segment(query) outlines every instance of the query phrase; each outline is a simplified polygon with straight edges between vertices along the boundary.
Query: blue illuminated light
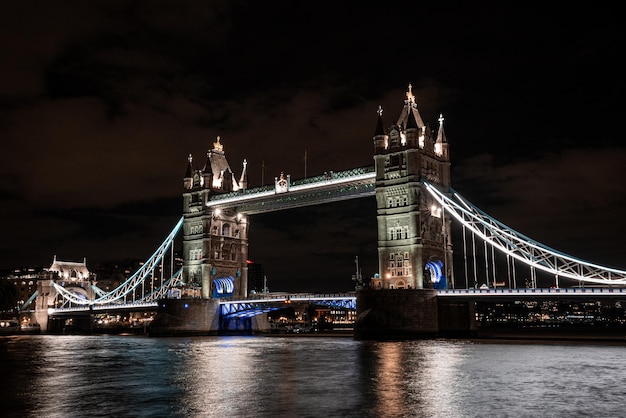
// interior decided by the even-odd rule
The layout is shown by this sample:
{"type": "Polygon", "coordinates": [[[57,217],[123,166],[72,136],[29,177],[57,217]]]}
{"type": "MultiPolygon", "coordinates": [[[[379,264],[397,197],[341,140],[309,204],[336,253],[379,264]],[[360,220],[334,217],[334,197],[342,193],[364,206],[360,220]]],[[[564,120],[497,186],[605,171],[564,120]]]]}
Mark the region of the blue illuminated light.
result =
{"type": "Polygon", "coordinates": [[[230,296],[232,296],[234,289],[234,278],[231,276],[227,277],[218,277],[213,280],[214,287],[213,292],[213,298],[220,298],[230,296]]]}
{"type": "Polygon", "coordinates": [[[430,274],[430,278],[434,289],[443,289],[447,288],[447,282],[442,270],[443,266],[443,262],[440,260],[431,260],[426,263],[425,270],[428,270],[430,274]]]}
{"type": "Polygon", "coordinates": [[[184,305],[184,308],[188,308],[189,306],[186,302],[184,305]]]}

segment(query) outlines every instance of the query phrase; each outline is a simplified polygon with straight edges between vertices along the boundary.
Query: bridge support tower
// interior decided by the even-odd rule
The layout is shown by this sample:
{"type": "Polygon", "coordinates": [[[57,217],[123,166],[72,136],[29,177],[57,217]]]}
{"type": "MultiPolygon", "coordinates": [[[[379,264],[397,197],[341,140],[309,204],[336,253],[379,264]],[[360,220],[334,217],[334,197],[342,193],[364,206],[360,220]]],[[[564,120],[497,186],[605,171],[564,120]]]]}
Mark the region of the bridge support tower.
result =
{"type": "Polygon", "coordinates": [[[443,117],[439,117],[439,126],[436,134],[422,119],[410,85],[398,120],[385,130],[382,107],[378,108],[378,121],[374,137],[375,183],[377,209],[379,274],[372,281],[369,288],[357,292],[357,318],[355,324],[355,339],[411,338],[433,336],[439,332],[438,310],[436,289],[454,287],[451,236],[451,219],[423,188],[422,179],[437,185],[446,193],[450,189],[450,163],[448,146],[443,127],[443,117]]]}
{"type": "Polygon", "coordinates": [[[390,289],[412,289],[453,287],[452,247],[450,233],[451,219],[423,188],[421,178],[437,185],[446,193],[450,186],[450,169],[449,150],[443,127],[443,117],[439,117],[439,127],[436,135],[422,120],[410,84],[403,109],[397,121],[385,130],[381,107],[378,111],[378,122],[374,138],[376,180],[375,181],[377,209],[379,276],[373,284],[375,288],[390,289]]]}
{"type": "MultiPolygon", "coordinates": [[[[31,322],[39,325],[42,332],[56,331],[59,329],[51,329],[60,327],[58,320],[52,324],[48,314],[48,308],[53,308],[58,307],[63,303],[63,299],[54,286],[54,284],[61,286],[78,298],[92,301],[95,297],[95,293],[91,285],[96,284],[95,275],[88,271],[85,258],[82,262],[61,261],[55,256],[50,267],[44,270],[37,282],[37,296],[35,300],[35,309],[31,316],[31,322]]],[[[85,327],[89,327],[88,321],[82,321],[86,323],[85,327]]]]}
{"type": "Polygon", "coordinates": [[[186,284],[196,288],[199,294],[193,296],[209,299],[229,297],[242,298],[247,297],[248,222],[246,216],[231,209],[225,210],[214,210],[206,206],[206,202],[215,194],[240,193],[246,188],[246,161],[238,183],[226,159],[219,136],[208,153],[205,165],[200,169],[194,169],[191,154],[184,180],[183,209],[184,214],[183,237],[183,280],[186,284]]]}

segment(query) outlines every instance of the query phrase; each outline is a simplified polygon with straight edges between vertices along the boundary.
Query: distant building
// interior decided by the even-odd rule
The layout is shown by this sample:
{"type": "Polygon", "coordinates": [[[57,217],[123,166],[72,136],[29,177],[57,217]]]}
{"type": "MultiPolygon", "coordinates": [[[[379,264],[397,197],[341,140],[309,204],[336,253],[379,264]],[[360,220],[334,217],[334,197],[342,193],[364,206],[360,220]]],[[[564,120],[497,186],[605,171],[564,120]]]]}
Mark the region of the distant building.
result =
{"type": "Polygon", "coordinates": [[[20,309],[29,299],[37,289],[37,282],[43,270],[41,267],[23,267],[19,268],[16,268],[10,271],[5,277],[16,289],[15,299],[13,303],[14,308],[20,309]]]}
{"type": "Polygon", "coordinates": [[[248,289],[249,295],[254,294],[262,293],[266,292],[265,286],[266,286],[264,269],[262,265],[253,262],[247,259],[248,269],[248,289]]]}

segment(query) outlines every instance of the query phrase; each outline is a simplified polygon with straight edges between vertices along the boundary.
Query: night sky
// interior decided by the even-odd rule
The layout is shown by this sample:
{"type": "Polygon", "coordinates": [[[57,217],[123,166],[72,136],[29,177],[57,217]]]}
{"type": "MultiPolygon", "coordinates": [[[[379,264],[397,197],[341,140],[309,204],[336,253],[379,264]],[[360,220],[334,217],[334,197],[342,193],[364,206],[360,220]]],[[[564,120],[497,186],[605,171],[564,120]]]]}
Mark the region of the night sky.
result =
{"type": "MultiPolygon", "coordinates": [[[[376,110],[381,104],[388,127],[398,118],[410,82],[424,121],[435,127],[442,112],[451,152],[452,187],[487,213],[529,237],[568,254],[611,267],[626,269],[626,181],[624,27],[621,6],[602,3],[546,7],[544,3],[472,2],[465,6],[413,2],[108,1],[4,1],[0,6],[0,268],[50,265],[54,256],[68,261],[87,259],[88,265],[115,259],[148,258],[182,215],[182,186],[189,153],[200,166],[218,134],[233,172],[239,177],[243,158],[247,159],[250,187],[272,182],[282,171],[296,179],[306,176],[372,165],[376,110]]],[[[264,265],[270,290],[353,290],[354,259],[358,254],[365,277],[377,272],[375,203],[373,198],[251,217],[249,259],[264,265]]]]}

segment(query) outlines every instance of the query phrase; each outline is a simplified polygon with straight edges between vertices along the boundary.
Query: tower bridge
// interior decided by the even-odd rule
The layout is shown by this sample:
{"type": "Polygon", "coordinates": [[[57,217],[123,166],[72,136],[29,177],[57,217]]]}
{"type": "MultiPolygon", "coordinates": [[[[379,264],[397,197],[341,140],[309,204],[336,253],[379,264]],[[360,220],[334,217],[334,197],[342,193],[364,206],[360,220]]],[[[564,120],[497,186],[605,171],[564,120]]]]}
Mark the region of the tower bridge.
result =
{"type": "Polygon", "coordinates": [[[440,115],[437,130],[432,130],[422,119],[410,84],[399,117],[387,126],[380,106],[372,139],[374,165],[294,180],[282,173],[274,178],[274,185],[247,188],[247,162],[243,161],[241,175],[236,177],[229,164],[219,136],[207,152],[204,164],[199,168],[190,154],[183,182],[183,215],[171,233],[139,271],[111,292],[104,292],[84,277],[80,285],[53,279],[39,287],[36,304],[40,324],[48,315],[66,315],[72,310],[120,309],[129,305],[153,307],[157,302],[160,312],[152,328],[155,333],[215,333],[229,320],[244,321],[247,328],[262,327],[258,314],[284,305],[288,301],[263,298],[248,293],[248,217],[263,213],[357,198],[374,198],[376,202],[378,273],[355,294],[343,298],[306,295],[310,302],[342,304],[344,309],[357,309],[365,335],[403,323],[418,324],[398,331],[403,335],[437,333],[443,316],[453,329],[471,326],[464,322],[473,316],[472,303],[488,300],[515,300],[546,297],[555,300],[598,297],[620,301],[626,284],[626,271],[598,265],[561,253],[531,239],[489,216],[456,192],[451,186],[449,145],[440,115]],[[463,272],[454,272],[452,227],[462,230],[463,246],[454,250],[463,258],[463,272]],[[174,273],[173,241],[182,234],[182,268],[174,273]],[[540,289],[538,284],[547,277],[554,289],[540,289]],[[403,318],[391,323],[384,323],[391,317],[403,318]],[[589,286],[599,290],[589,292],[589,286]]]}

